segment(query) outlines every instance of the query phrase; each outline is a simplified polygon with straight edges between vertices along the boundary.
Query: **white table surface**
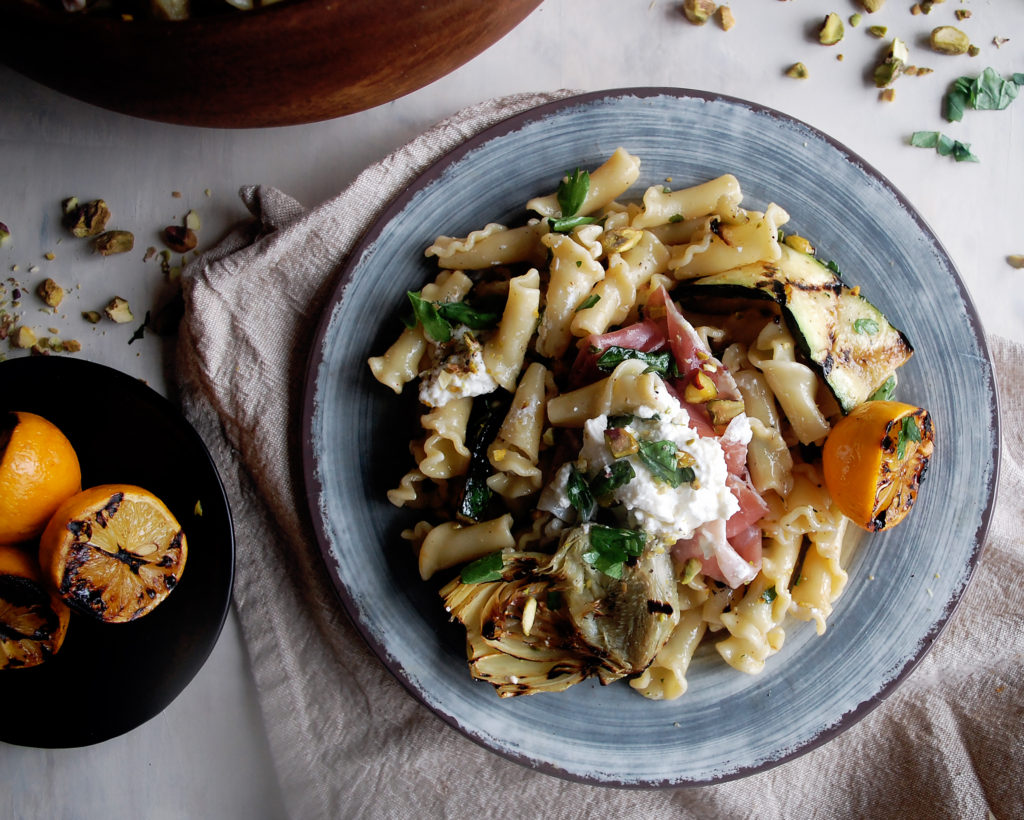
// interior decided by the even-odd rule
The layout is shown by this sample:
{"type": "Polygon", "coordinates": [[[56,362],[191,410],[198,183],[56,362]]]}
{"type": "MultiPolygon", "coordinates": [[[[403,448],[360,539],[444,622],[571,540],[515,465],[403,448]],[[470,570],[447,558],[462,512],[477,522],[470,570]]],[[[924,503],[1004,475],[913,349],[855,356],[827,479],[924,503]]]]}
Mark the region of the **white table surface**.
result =
{"type": "MultiPolygon", "coordinates": [[[[157,263],[141,261],[147,246],[161,247],[158,232],[193,207],[202,217],[201,248],[246,214],[235,192],[243,183],[273,184],[311,206],[341,190],[359,171],[457,109],[489,97],[527,91],[655,86],[690,87],[745,98],[797,117],[833,136],[882,172],[902,191],[944,243],[968,286],[987,331],[1024,340],[1024,272],[1010,267],[1005,257],[1024,251],[1024,98],[1002,112],[967,112],[963,122],[950,125],[941,118],[941,98],[951,80],[992,66],[1003,74],[1024,70],[1024,4],[999,0],[948,1],[925,16],[910,15],[911,0],[892,0],[833,47],[819,46],[808,33],[832,9],[846,18],[855,10],[852,0],[828,3],[733,0],[736,26],[726,33],[715,23],[695,28],[680,16],[677,3],[655,0],[548,0],[511,34],[455,73],[399,100],[363,113],[311,125],[243,131],[190,128],[137,120],[74,101],[0,67],[0,218],[14,233],[0,253],[0,275],[16,277],[31,289],[48,274],[70,290],[57,316],[31,316],[40,303],[26,295],[28,321],[44,336],[50,326],[84,344],[80,356],[119,368],[167,392],[166,368],[173,348],[153,335],[128,346],[135,324],[86,324],[80,311],[101,308],[114,294],[127,298],[140,318],[164,285],[157,263]],[[136,250],[121,257],[100,258],[60,226],[60,201],[69,196],[106,199],[114,214],[111,225],[135,232],[136,250]],[[867,77],[882,44],[866,33],[868,23],[883,24],[910,44],[913,63],[935,69],[929,76],[900,78],[893,102],[882,102],[867,77]],[[937,55],[921,42],[934,25],[953,23],[954,8],[973,11],[961,26],[983,50],[978,57],[937,55]],[[941,130],[971,144],[981,164],[958,163],[906,144],[914,130],[941,130]],[[789,79],[783,71],[798,59],[810,69],[807,80],[789,79]],[[1011,38],[999,49],[992,44],[993,36],[1011,38]]],[[[83,749],[41,750],[0,744],[0,816],[7,818],[272,818],[284,815],[236,616],[232,613],[213,655],[197,677],[163,713],[125,736],[83,749]]],[[[0,354],[23,356],[1,344],[0,354]]]]}

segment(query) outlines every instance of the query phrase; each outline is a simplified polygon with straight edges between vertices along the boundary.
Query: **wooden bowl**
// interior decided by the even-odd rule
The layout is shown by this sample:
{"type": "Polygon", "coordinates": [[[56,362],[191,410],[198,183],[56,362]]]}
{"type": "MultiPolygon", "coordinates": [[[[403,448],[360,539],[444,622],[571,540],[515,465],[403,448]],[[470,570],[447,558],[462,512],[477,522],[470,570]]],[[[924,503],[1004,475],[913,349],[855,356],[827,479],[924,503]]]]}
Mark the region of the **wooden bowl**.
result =
{"type": "Polygon", "coordinates": [[[191,125],[235,128],[286,125],[322,120],[370,108],[411,92],[453,71],[505,35],[540,4],[540,0],[443,0],[389,0],[290,0],[258,11],[174,22],[109,19],[59,12],[25,3],[4,4],[4,46],[0,58],[14,69],[54,89],[105,108],[153,120],[191,125]]]}

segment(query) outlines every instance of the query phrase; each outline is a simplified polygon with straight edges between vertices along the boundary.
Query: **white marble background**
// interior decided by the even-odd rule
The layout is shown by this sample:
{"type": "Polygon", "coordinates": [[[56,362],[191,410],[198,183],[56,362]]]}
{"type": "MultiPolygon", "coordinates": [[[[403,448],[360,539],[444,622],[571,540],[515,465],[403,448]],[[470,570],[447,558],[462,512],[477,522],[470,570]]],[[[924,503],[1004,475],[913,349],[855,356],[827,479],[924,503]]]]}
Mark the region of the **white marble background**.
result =
{"type": "MultiPolygon", "coordinates": [[[[17,277],[31,287],[47,274],[72,289],[58,317],[39,317],[39,329],[57,326],[62,337],[82,340],[81,356],[116,367],[167,391],[165,372],[171,347],[151,334],[128,347],[133,326],[87,325],[78,314],[102,307],[115,293],[128,299],[140,317],[164,287],[156,262],[142,263],[142,251],[191,207],[202,215],[201,244],[210,244],[245,213],[235,193],[243,183],[273,184],[310,206],[338,192],[365,167],[464,105],[508,93],[561,88],[596,89],[643,85],[688,87],[737,96],[782,110],[832,135],[881,171],[904,193],[943,242],[963,276],[988,331],[1024,341],[1024,272],[1010,268],[1005,257],[1024,252],[1024,98],[1002,112],[970,112],[955,126],[941,118],[941,98],[952,79],[992,66],[1004,74],[1024,70],[1024,4],[1005,0],[947,0],[926,16],[910,15],[911,0],[893,0],[831,49],[817,44],[807,33],[831,10],[846,18],[857,9],[853,0],[731,0],[737,25],[726,33],[714,23],[694,28],[679,15],[677,2],[657,0],[548,0],[510,35],[458,71],[398,101],[355,115],[313,125],[241,131],[189,128],[140,121],[68,99],[0,66],[0,220],[12,228],[13,238],[0,252],[0,275],[17,277]],[[135,231],[138,249],[130,255],[101,259],[65,235],[59,224],[59,202],[68,195],[105,198],[115,213],[111,225],[135,231]],[[882,43],[866,34],[867,23],[881,23],[910,44],[913,63],[934,68],[932,75],[899,79],[893,103],[881,102],[867,77],[882,43]],[[978,57],[936,55],[920,43],[933,26],[953,22],[956,7],[973,12],[961,26],[982,49],[978,57]],[[971,144],[980,164],[959,163],[905,144],[914,130],[941,130],[971,144]],[[784,77],[784,70],[798,59],[806,64],[811,76],[802,82],[784,77]],[[992,37],[1011,38],[999,49],[992,37]]],[[[124,736],[84,749],[38,750],[0,744],[0,818],[276,818],[283,814],[237,623],[232,615],[207,666],[164,713],[124,736]]]]}

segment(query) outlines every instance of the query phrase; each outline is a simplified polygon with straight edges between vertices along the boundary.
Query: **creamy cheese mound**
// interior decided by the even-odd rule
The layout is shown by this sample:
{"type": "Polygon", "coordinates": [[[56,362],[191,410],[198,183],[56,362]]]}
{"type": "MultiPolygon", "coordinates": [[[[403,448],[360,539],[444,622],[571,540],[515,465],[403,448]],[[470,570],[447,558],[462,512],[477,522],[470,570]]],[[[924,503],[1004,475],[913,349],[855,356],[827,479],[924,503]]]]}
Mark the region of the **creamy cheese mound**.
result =
{"type": "Polygon", "coordinates": [[[487,370],[482,353],[482,347],[468,327],[461,325],[452,330],[452,341],[437,349],[451,351],[435,367],[420,374],[419,400],[428,407],[440,407],[456,399],[484,395],[495,390],[499,385],[487,370]]]}
{"type": "MultiPolygon", "coordinates": [[[[696,529],[707,522],[731,517],[739,508],[738,502],[726,484],[727,468],[723,449],[716,439],[702,437],[690,426],[685,411],[666,417],[640,411],[624,429],[643,442],[671,441],[687,457],[695,474],[695,481],[674,487],[653,475],[638,454],[625,456],[635,472],[634,478],[613,491],[613,498],[620,503],[630,526],[644,531],[668,544],[693,536],[696,529]]],[[[607,416],[602,415],[586,421],[580,459],[588,475],[593,475],[616,460],[606,442],[607,416]]]]}

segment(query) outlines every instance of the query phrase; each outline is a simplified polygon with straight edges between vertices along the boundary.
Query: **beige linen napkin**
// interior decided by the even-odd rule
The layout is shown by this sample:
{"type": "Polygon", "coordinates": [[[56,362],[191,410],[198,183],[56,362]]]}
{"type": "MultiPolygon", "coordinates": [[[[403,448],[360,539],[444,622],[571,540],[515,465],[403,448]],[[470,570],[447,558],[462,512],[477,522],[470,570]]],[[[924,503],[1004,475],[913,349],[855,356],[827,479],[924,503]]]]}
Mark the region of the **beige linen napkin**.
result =
{"type": "Polygon", "coordinates": [[[185,411],[210,446],[231,500],[237,534],[237,571],[234,596],[286,805],[293,817],[694,817],[872,817],[985,818],[990,810],[1000,820],[1024,816],[1021,665],[1024,660],[1024,541],[1021,524],[1024,519],[1024,348],[1004,340],[993,340],[1005,424],[999,510],[975,576],[959,609],[924,661],[883,705],[835,741],[768,772],[715,786],[659,791],[620,790],[570,783],[518,766],[479,747],[434,717],[393,679],[347,620],[323,567],[308,517],[298,453],[301,386],[311,336],[339,265],[374,215],[365,203],[384,205],[432,161],[483,128],[511,114],[562,95],[518,95],[463,110],[366,171],[338,196],[311,211],[270,188],[245,188],[241,195],[256,218],[185,269],[186,314],[177,361],[185,411]]]}

